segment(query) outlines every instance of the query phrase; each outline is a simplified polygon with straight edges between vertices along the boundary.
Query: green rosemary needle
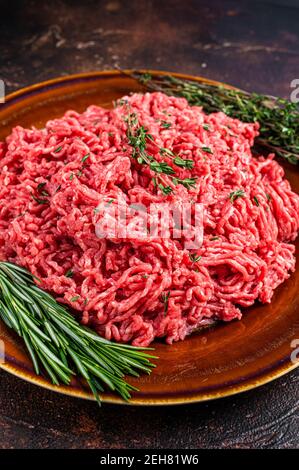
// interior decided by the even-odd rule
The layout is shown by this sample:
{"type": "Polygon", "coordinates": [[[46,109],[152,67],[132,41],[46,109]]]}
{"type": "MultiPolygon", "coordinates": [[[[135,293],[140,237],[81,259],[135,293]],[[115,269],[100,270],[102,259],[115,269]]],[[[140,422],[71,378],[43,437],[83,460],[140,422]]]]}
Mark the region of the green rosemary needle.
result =
{"type": "Polygon", "coordinates": [[[0,262],[0,318],[23,339],[31,358],[36,374],[41,374],[41,367],[56,386],[61,383],[70,384],[73,375],[85,379],[99,404],[100,400],[99,394],[107,388],[119,394],[125,400],[130,399],[130,392],[137,389],[125,381],[124,375],[139,376],[139,372],[151,373],[151,369],[156,366],[150,361],[156,358],[144,351],[150,348],[140,348],[127,345],[114,343],[103,338],[91,330],[79,324],[77,320],[69,313],[66,307],[58,303],[52,296],[35,285],[32,275],[25,269],[7,262],[0,262]]]}

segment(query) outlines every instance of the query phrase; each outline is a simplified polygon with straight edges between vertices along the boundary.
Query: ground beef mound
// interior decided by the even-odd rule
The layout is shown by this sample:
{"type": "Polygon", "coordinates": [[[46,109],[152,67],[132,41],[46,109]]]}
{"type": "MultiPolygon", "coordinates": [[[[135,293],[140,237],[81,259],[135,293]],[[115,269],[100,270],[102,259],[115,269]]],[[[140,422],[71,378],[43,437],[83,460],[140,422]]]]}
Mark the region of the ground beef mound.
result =
{"type": "Polygon", "coordinates": [[[83,323],[91,326],[108,339],[147,346],[157,337],[165,337],[168,343],[183,339],[198,327],[216,320],[228,321],[241,318],[240,308],[252,305],[255,300],[270,302],[274,289],[287,278],[295,266],[293,242],[298,232],[299,197],[293,193],[281,167],[272,157],[252,157],[251,147],[258,132],[258,124],[246,124],[220,113],[205,115],[199,107],[190,107],[185,99],[169,97],[161,93],[146,93],[127,96],[128,105],[119,104],[112,111],[91,105],[83,114],[69,110],[62,118],[49,121],[43,129],[16,127],[0,146],[0,259],[14,262],[26,267],[41,280],[41,286],[75,309],[83,323]],[[205,207],[203,244],[195,255],[201,258],[195,263],[181,239],[99,239],[95,232],[97,206],[104,200],[114,200],[121,195],[127,204],[140,202],[147,207],[153,202],[201,202],[205,207]],[[180,185],[167,197],[153,184],[154,173],[134,160],[126,135],[127,125],[124,119],[129,107],[153,136],[155,142],[149,142],[147,151],[159,161],[163,159],[173,166],[172,159],[158,154],[159,147],[167,148],[180,156],[194,161],[193,170],[174,168],[180,178],[196,177],[196,187],[189,190],[180,185]],[[235,191],[243,191],[244,195],[232,201],[229,195],[235,191]],[[212,153],[204,151],[202,147],[208,147],[212,153]]]}

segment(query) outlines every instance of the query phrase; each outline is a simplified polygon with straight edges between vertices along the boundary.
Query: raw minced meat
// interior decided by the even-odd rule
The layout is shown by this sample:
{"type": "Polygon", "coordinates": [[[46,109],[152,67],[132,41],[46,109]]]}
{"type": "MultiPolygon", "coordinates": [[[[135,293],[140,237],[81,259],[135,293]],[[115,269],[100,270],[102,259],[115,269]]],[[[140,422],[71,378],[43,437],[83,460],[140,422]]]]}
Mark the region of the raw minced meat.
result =
{"type": "Polygon", "coordinates": [[[274,289],[287,278],[295,265],[293,240],[297,237],[299,198],[291,189],[282,168],[272,157],[252,157],[251,147],[258,132],[258,124],[243,123],[222,113],[204,114],[200,107],[190,107],[185,99],[166,96],[160,92],[127,96],[127,105],[118,104],[112,111],[91,105],[83,114],[69,110],[62,118],[49,121],[43,129],[16,127],[0,146],[0,259],[11,261],[26,267],[41,280],[41,286],[78,311],[82,322],[91,326],[108,339],[147,346],[157,337],[165,337],[168,343],[183,339],[198,327],[216,320],[228,321],[241,318],[240,308],[252,305],[255,300],[270,302],[274,289]],[[141,203],[147,207],[154,202],[196,202],[204,205],[204,236],[202,246],[191,257],[182,240],[170,238],[116,239],[98,238],[96,234],[96,209],[101,202],[116,200],[121,195],[126,204],[141,203]],[[173,159],[159,153],[159,148],[166,148],[185,159],[192,159],[195,165],[190,169],[176,167],[175,172],[181,178],[196,177],[195,187],[187,189],[180,184],[167,196],[153,182],[154,172],[134,159],[126,134],[128,106],[155,141],[148,141],[147,152],[158,161],[165,161],[173,167],[173,159]]]}

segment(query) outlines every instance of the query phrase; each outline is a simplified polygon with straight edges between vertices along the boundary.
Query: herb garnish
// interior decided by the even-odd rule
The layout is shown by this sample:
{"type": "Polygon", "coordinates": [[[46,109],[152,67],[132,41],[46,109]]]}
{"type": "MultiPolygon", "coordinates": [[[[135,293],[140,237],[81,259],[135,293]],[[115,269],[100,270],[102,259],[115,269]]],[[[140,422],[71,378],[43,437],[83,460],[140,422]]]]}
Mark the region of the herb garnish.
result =
{"type": "Polygon", "coordinates": [[[191,261],[195,263],[196,262],[197,262],[203,257],[201,256],[197,256],[199,255],[189,253],[189,257],[191,261]]]}
{"type": "Polygon", "coordinates": [[[39,183],[37,187],[37,191],[44,196],[49,196],[49,193],[45,190],[43,189],[46,184],[48,183],[45,182],[41,182],[43,183],[39,183]]]}
{"type": "Polygon", "coordinates": [[[148,83],[148,82],[152,80],[152,75],[148,73],[143,73],[140,78],[140,82],[144,84],[144,85],[148,83]]]}
{"type": "Polygon", "coordinates": [[[196,185],[196,177],[192,177],[190,178],[181,179],[177,178],[173,178],[173,182],[175,185],[179,184],[183,185],[186,189],[190,189],[195,187],[196,185]]]}
{"type": "Polygon", "coordinates": [[[70,270],[72,269],[68,270],[65,274],[66,277],[71,278],[73,275],[74,274],[72,270],[70,270]]]}
{"type": "Polygon", "coordinates": [[[75,301],[79,300],[80,296],[78,295],[73,297],[69,300],[72,302],[77,302],[75,301]]]}
{"type": "Polygon", "coordinates": [[[165,317],[168,311],[169,301],[170,294],[170,291],[167,293],[162,293],[162,300],[164,303],[164,315],[165,317]]]}
{"type": "Polygon", "coordinates": [[[32,193],[31,192],[31,196],[33,200],[39,204],[47,204],[50,202],[47,200],[38,198],[32,193]]]}
{"type": "Polygon", "coordinates": [[[43,183],[39,183],[37,187],[38,192],[39,191],[43,189],[43,187],[48,183],[44,182],[41,182],[43,183]]]}
{"type": "Polygon", "coordinates": [[[32,360],[36,374],[40,375],[41,365],[56,386],[62,383],[69,385],[73,376],[77,375],[86,380],[96,399],[100,403],[99,392],[103,392],[105,386],[119,394],[127,401],[130,397],[130,392],[137,389],[126,382],[124,374],[138,376],[141,371],[149,374],[154,366],[150,360],[156,357],[148,355],[145,348],[133,347],[129,345],[114,343],[103,338],[93,331],[81,325],[77,321],[68,311],[64,305],[60,304],[50,295],[36,286],[30,273],[17,265],[5,262],[0,262],[0,316],[7,326],[15,331],[23,340],[32,360]]]}
{"type": "Polygon", "coordinates": [[[159,182],[158,187],[164,195],[170,195],[168,194],[172,193],[173,189],[168,185],[166,186],[161,183],[160,184],[159,182]]]}
{"type": "Polygon", "coordinates": [[[259,207],[259,201],[256,195],[255,197],[254,195],[253,199],[257,207],[258,205],[259,207]]]}
{"type": "Polygon", "coordinates": [[[119,106],[128,105],[128,101],[125,99],[120,99],[115,102],[115,107],[119,106]]]}
{"type": "MultiPolygon", "coordinates": [[[[146,150],[148,141],[154,142],[153,137],[144,126],[138,124],[138,116],[134,113],[130,113],[125,119],[127,126],[127,136],[129,144],[132,148],[132,157],[140,164],[149,166],[150,169],[156,173],[156,178],[160,181],[157,185],[160,190],[166,195],[170,194],[174,189],[167,183],[162,175],[166,175],[170,178],[174,185],[182,184],[185,188],[189,189],[195,186],[196,182],[196,178],[187,178],[183,179],[175,177],[175,170],[166,162],[159,162],[151,155],[146,150]]],[[[186,168],[190,168],[192,163],[193,167],[193,161],[182,159],[171,151],[162,147],[158,152],[162,155],[166,155],[171,158],[174,163],[178,166],[186,168]]]]}
{"type": "Polygon", "coordinates": [[[231,192],[229,196],[229,198],[232,204],[236,199],[238,199],[240,197],[244,197],[245,193],[244,190],[237,190],[232,192],[231,192]]]}
{"type": "Polygon", "coordinates": [[[192,169],[194,165],[194,161],[190,159],[183,159],[179,156],[177,155],[169,149],[163,147],[159,149],[159,153],[162,155],[165,155],[172,159],[173,163],[177,166],[188,169],[192,169]]]}
{"type": "Polygon", "coordinates": [[[201,146],[201,150],[202,150],[208,153],[213,154],[213,152],[210,147],[203,146],[202,148],[201,146]]]}
{"type": "Polygon", "coordinates": [[[161,127],[166,128],[164,129],[169,129],[172,125],[172,124],[165,121],[162,121],[161,123],[161,127]]]}
{"type": "Polygon", "coordinates": [[[54,153],[57,153],[61,151],[62,150],[62,146],[60,146],[54,150],[54,153]]]}
{"type": "Polygon", "coordinates": [[[192,105],[202,106],[204,111],[209,113],[221,111],[231,117],[239,119],[244,122],[260,122],[259,136],[254,140],[257,144],[268,149],[293,164],[297,164],[299,160],[299,109],[297,103],[293,103],[288,100],[271,96],[258,94],[200,82],[181,79],[170,76],[159,75],[151,76],[138,71],[128,74],[145,85],[148,90],[161,91],[169,95],[183,97],[192,105]]]}
{"type": "Polygon", "coordinates": [[[83,157],[81,161],[82,161],[83,164],[89,157],[90,155],[90,153],[87,154],[83,157]]]}

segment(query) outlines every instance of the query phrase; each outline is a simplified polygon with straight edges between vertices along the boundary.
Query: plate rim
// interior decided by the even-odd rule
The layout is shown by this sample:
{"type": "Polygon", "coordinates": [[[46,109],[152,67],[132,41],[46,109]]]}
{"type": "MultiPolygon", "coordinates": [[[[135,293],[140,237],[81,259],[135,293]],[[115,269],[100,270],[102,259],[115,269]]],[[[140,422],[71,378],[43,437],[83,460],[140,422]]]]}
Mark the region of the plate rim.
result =
{"type": "MultiPolygon", "coordinates": [[[[213,390],[205,392],[196,391],[189,395],[182,396],[182,392],[176,396],[165,396],[165,398],[147,398],[139,395],[139,393],[133,394],[129,402],[126,402],[119,397],[109,392],[100,395],[102,402],[113,404],[147,406],[176,405],[193,404],[231,396],[251,390],[273,381],[279,378],[295,369],[299,366],[299,361],[293,363],[289,356],[283,358],[278,362],[271,366],[269,370],[261,370],[256,376],[247,378],[237,384],[231,385],[223,386],[218,390],[213,390]]],[[[111,76],[125,76],[126,73],[134,71],[130,69],[121,70],[110,70],[85,72],[74,74],[69,74],[62,77],[57,77],[24,87],[9,94],[5,97],[5,101],[1,106],[2,109],[9,108],[9,105],[30,94],[45,91],[52,88],[56,85],[62,85],[68,82],[84,81],[90,79],[103,78],[111,76]]],[[[42,376],[35,375],[33,371],[28,371],[17,362],[9,361],[0,364],[1,369],[25,381],[51,391],[75,398],[80,398],[91,401],[95,401],[94,396],[78,384],[69,386],[62,385],[56,386],[42,376]]],[[[157,75],[172,75],[176,77],[223,86],[236,89],[231,85],[211,79],[200,76],[167,71],[147,69],[137,69],[142,72],[157,75]]]]}
{"type": "MultiPolygon", "coordinates": [[[[116,395],[108,392],[100,394],[101,402],[118,405],[133,406],[168,406],[193,404],[210,401],[243,393],[257,388],[273,381],[296,369],[299,365],[299,361],[295,363],[281,360],[284,362],[275,368],[275,364],[268,372],[263,371],[255,377],[235,385],[227,387],[220,391],[214,390],[210,392],[195,392],[185,397],[181,394],[176,397],[174,396],[162,398],[144,398],[137,392],[133,394],[131,399],[127,402],[116,395]]],[[[96,401],[93,395],[84,388],[79,386],[67,386],[62,384],[58,386],[55,385],[42,376],[35,375],[33,371],[31,373],[24,368],[18,368],[12,363],[7,362],[5,363],[0,363],[0,370],[4,370],[14,376],[27,382],[45,389],[51,391],[74,398],[80,398],[89,401],[96,401]]]]}

